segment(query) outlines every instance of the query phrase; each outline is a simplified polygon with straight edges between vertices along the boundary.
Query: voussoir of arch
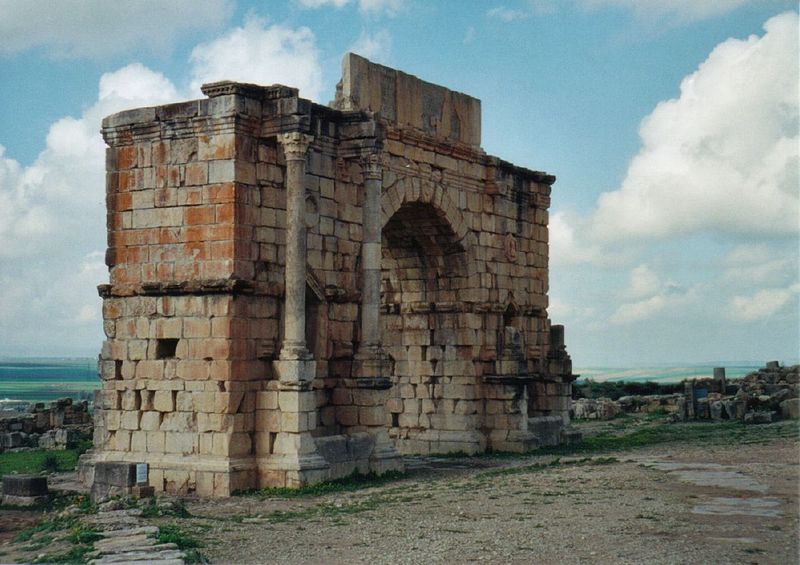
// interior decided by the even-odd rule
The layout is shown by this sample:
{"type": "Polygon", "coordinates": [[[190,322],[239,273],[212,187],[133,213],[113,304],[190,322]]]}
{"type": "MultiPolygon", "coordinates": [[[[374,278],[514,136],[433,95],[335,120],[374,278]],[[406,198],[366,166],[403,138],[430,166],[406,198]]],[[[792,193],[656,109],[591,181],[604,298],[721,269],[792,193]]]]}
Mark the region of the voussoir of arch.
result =
{"type": "Polygon", "coordinates": [[[392,217],[404,204],[415,203],[429,204],[440,213],[453,231],[455,240],[460,243],[466,249],[473,243],[474,235],[469,228],[460,209],[456,205],[441,184],[428,181],[416,182],[407,178],[405,182],[398,182],[383,193],[381,199],[382,227],[386,225],[392,217]]]}

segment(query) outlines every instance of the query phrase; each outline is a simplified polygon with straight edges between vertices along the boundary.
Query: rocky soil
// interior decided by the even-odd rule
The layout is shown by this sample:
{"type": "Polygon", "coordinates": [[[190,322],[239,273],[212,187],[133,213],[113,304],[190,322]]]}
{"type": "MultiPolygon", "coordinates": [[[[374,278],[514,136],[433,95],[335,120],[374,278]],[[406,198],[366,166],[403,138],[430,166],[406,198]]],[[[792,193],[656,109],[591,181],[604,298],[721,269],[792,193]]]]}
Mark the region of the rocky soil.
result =
{"type": "Polygon", "coordinates": [[[286,561],[304,563],[418,563],[479,561],[559,563],[593,562],[610,563],[789,563],[798,561],[798,441],[779,439],[765,443],[716,445],[673,444],[588,457],[532,457],[509,460],[461,460],[417,461],[410,478],[366,490],[301,499],[239,497],[224,501],[191,503],[188,508],[208,545],[205,551],[213,563],[286,561]]]}
{"type": "MultiPolygon", "coordinates": [[[[556,456],[408,459],[408,476],[364,488],[287,497],[275,492],[216,500],[185,499],[188,513],[159,515],[134,511],[137,520],[124,526],[154,533],[159,527],[178,527],[184,536],[204,544],[200,551],[213,563],[421,563],[478,561],[557,563],[793,563],[798,561],[798,525],[799,448],[796,421],[759,426],[665,423],[629,420],[609,423],[595,422],[583,428],[590,434],[613,431],[621,436],[664,425],[684,439],[636,448],[623,440],[615,448],[556,456]]],[[[31,556],[6,533],[1,549],[3,562],[26,562],[47,550],[41,547],[31,556]]],[[[86,524],[103,524],[103,511],[80,518],[86,524]]],[[[161,544],[150,549],[168,552],[161,557],[175,559],[174,547],[161,544]]]]}

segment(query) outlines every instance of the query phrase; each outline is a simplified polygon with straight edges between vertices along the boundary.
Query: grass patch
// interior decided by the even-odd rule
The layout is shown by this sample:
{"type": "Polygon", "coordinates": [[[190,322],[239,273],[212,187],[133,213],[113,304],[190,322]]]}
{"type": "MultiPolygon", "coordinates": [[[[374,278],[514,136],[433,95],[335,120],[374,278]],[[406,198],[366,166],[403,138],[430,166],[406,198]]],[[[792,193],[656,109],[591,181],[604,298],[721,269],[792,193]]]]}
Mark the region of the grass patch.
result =
{"type": "Polygon", "coordinates": [[[174,543],[179,549],[183,551],[185,556],[184,561],[187,563],[209,563],[208,558],[199,549],[205,546],[199,539],[188,533],[179,526],[175,524],[160,525],[156,538],[159,543],[174,543]]]}
{"type": "Polygon", "coordinates": [[[350,492],[383,485],[406,477],[405,473],[392,471],[379,475],[374,473],[364,474],[353,474],[344,478],[296,488],[277,487],[242,491],[234,493],[238,496],[254,496],[262,498],[303,498],[335,493],[350,492]]]}
{"type": "Polygon", "coordinates": [[[74,470],[78,462],[78,458],[83,452],[76,448],[58,451],[38,450],[15,452],[7,452],[0,454],[0,475],[11,474],[34,474],[42,471],[55,472],[68,472],[74,470]]]}
{"type": "Polygon", "coordinates": [[[174,543],[181,550],[201,548],[203,544],[200,541],[184,531],[181,527],[175,524],[166,524],[159,527],[156,537],[159,543],[174,543]]]}
{"type": "Polygon", "coordinates": [[[709,444],[720,443],[761,443],[783,438],[796,439],[800,438],[800,431],[794,422],[782,422],[766,425],[746,425],[738,421],[708,423],[702,422],[659,424],[639,427],[627,433],[617,433],[605,432],[570,445],[563,445],[541,448],[534,452],[535,455],[563,455],[610,451],[622,451],[652,445],[674,442],[688,442],[709,444]]]}

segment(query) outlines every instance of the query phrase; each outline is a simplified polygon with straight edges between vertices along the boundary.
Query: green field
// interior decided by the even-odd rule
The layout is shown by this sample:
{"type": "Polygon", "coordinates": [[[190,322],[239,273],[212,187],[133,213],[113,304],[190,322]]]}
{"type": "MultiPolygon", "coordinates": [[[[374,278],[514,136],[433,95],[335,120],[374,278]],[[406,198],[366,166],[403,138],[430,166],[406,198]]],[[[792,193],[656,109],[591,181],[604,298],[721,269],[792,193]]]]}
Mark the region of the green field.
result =
{"type": "Polygon", "coordinates": [[[59,398],[70,397],[77,400],[91,398],[91,393],[101,385],[96,370],[96,360],[85,358],[62,359],[44,358],[29,358],[27,359],[0,359],[0,399],[18,400],[32,402],[51,401],[59,398]]]}

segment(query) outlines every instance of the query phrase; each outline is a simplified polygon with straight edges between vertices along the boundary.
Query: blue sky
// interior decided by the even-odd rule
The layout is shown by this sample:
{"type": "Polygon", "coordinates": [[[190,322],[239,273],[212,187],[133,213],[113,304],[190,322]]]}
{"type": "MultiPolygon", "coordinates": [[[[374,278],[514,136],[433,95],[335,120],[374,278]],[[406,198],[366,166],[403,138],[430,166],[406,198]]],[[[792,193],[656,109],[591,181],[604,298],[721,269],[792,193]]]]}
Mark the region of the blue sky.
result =
{"type": "Polygon", "coordinates": [[[93,287],[104,280],[103,144],[97,133],[102,116],[125,108],[199,97],[199,83],[228,78],[268,84],[278,82],[300,87],[302,95],[326,104],[332,98],[342,55],[349,50],[483,100],[483,146],[489,152],[520,165],[557,174],[551,213],[551,318],[566,325],[568,347],[577,365],[620,365],[798,358],[798,299],[798,54],[796,2],[777,0],[534,0],[426,2],[421,0],[145,1],[127,3],[0,0],[0,281],[0,355],[95,355],[101,341],[100,304],[93,287]]]}

